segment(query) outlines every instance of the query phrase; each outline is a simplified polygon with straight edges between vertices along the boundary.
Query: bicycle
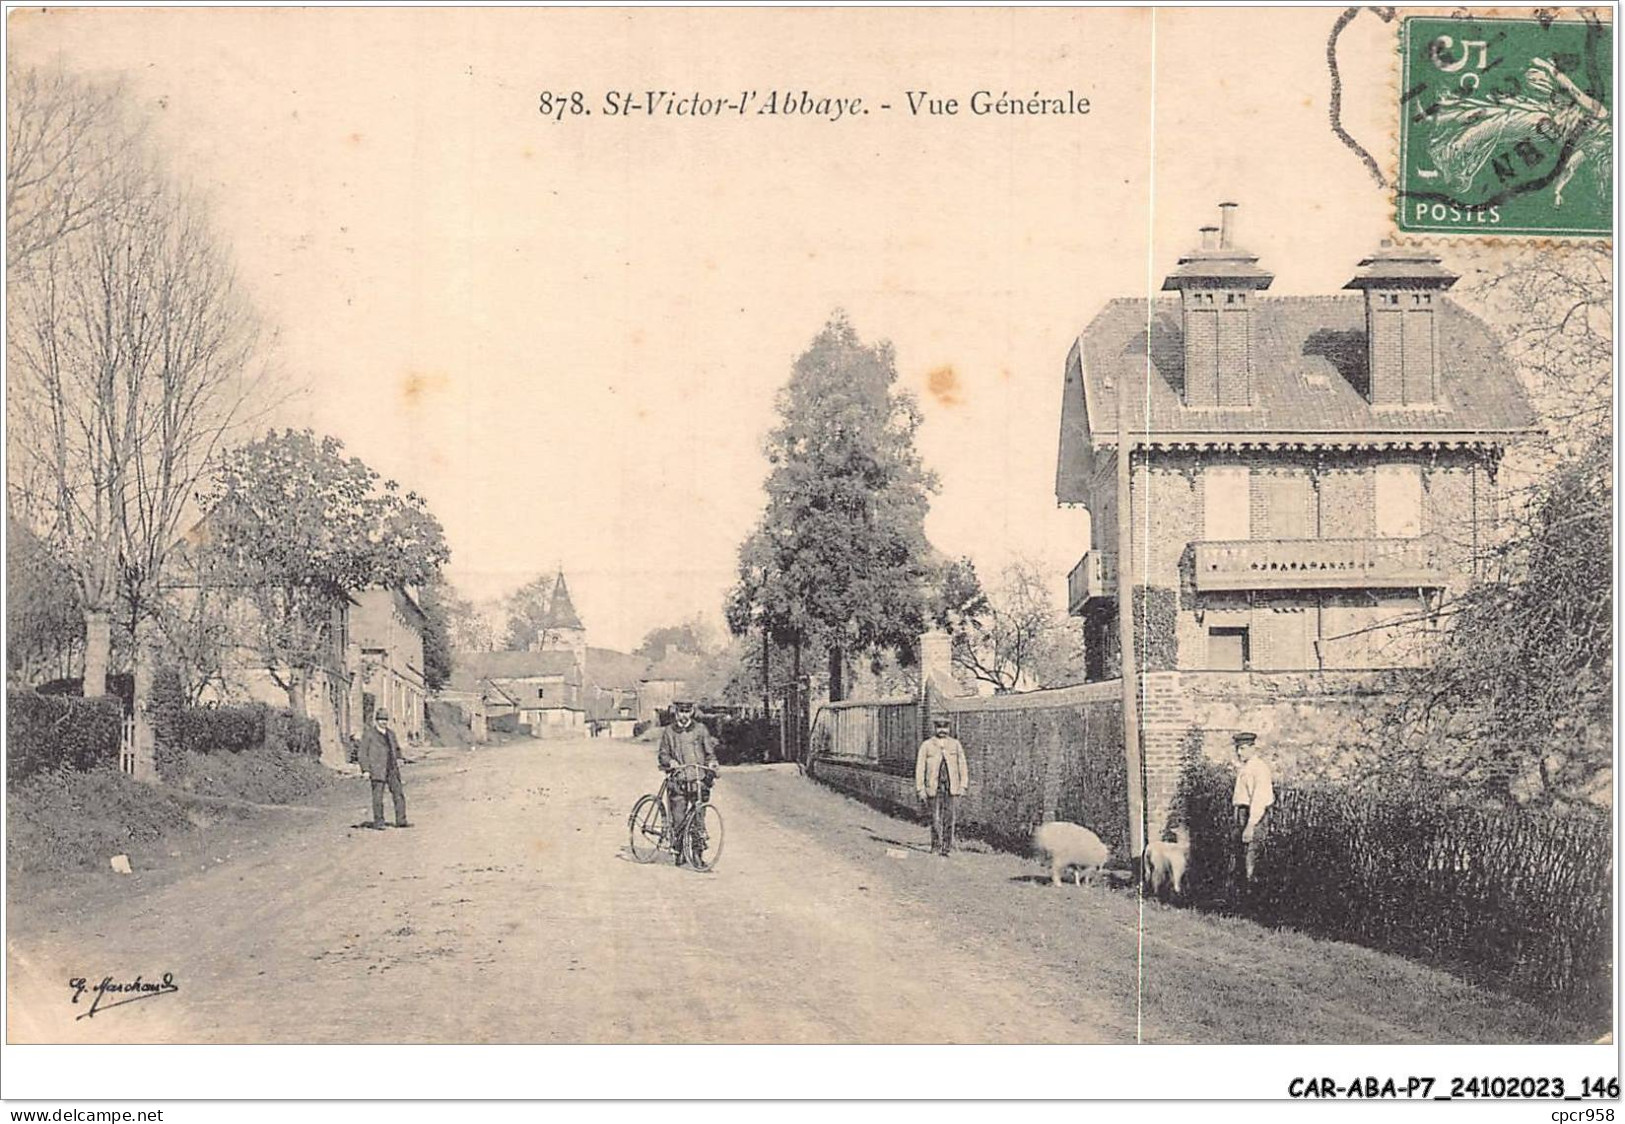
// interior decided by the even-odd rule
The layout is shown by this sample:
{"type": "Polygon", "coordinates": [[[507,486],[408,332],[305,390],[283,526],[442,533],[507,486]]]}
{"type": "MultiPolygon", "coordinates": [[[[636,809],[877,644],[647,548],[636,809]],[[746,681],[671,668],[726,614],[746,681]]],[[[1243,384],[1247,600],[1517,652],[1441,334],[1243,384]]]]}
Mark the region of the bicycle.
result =
{"type": "Polygon", "coordinates": [[[679,855],[697,870],[711,871],[720,857],[723,843],[723,821],[719,810],[709,801],[708,786],[703,782],[707,775],[714,779],[718,771],[713,767],[695,764],[674,766],[655,794],[645,794],[635,803],[628,820],[631,853],[639,863],[651,863],[663,849],[679,855]],[[674,832],[668,823],[667,808],[669,789],[674,781],[694,788],[682,821],[674,832]]]}

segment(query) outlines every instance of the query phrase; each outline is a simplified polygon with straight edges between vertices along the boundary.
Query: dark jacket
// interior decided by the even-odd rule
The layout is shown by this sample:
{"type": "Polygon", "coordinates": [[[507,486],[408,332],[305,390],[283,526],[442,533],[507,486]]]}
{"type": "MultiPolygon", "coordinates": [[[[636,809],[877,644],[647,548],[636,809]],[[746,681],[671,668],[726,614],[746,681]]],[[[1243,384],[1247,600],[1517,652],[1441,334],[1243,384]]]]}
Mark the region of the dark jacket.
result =
{"type": "MultiPolygon", "coordinates": [[[[669,771],[676,766],[687,764],[716,766],[715,740],[703,723],[695,719],[687,731],[680,731],[674,723],[664,728],[659,745],[658,763],[662,770],[669,771]]],[[[688,776],[686,780],[698,780],[693,776],[688,776]]]]}
{"type": "Polygon", "coordinates": [[[358,762],[362,770],[375,780],[380,781],[385,780],[391,768],[395,767],[400,757],[398,742],[392,728],[380,732],[374,724],[366,727],[362,733],[358,755],[358,762]]]}

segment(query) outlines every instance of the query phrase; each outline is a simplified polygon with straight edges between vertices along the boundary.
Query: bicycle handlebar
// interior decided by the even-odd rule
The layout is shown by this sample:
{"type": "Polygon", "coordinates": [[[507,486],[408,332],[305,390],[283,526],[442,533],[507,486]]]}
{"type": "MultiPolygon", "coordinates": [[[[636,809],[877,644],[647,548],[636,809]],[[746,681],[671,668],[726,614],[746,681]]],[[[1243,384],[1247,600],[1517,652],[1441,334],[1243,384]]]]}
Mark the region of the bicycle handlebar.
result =
{"type": "Polygon", "coordinates": [[[681,771],[688,770],[702,770],[713,775],[717,775],[718,771],[717,767],[695,763],[682,763],[674,765],[668,770],[668,774],[672,776],[677,776],[681,771]]]}

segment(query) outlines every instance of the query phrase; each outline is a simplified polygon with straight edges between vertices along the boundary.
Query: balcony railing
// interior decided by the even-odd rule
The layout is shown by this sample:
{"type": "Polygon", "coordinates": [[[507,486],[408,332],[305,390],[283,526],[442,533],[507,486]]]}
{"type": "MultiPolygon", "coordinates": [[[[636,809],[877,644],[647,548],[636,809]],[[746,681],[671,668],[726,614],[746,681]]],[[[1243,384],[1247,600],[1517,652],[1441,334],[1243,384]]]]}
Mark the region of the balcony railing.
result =
{"type": "Polygon", "coordinates": [[[1435,539],[1425,538],[1293,539],[1201,542],[1195,544],[1195,584],[1199,591],[1328,589],[1374,587],[1436,587],[1444,584],[1435,539]]]}
{"type": "Polygon", "coordinates": [[[1115,598],[1117,593],[1117,561],[1115,553],[1092,550],[1085,554],[1068,576],[1069,613],[1080,614],[1090,599],[1115,598]]]}

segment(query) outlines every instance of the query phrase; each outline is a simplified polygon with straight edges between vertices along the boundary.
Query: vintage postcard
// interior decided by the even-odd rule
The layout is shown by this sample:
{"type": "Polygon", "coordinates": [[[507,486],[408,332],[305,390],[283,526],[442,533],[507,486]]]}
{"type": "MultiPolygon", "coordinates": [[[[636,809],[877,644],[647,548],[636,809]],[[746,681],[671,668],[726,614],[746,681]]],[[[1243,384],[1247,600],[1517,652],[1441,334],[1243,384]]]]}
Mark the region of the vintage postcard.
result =
{"type": "Polygon", "coordinates": [[[1615,40],[1612,9],[1097,8],[34,8],[9,11],[6,50],[6,998],[7,1097],[792,1096],[1617,1101],[1613,570],[1615,40]],[[432,1046],[443,1055],[190,1051],[186,1047],[432,1046]],[[918,1048],[758,1054],[624,1050],[645,1045],[918,1048]],[[350,1057],[378,1058],[391,1080],[356,1084],[350,1057]],[[1065,1055],[969,1050],[1044,1044],[1065,1055]]]}

